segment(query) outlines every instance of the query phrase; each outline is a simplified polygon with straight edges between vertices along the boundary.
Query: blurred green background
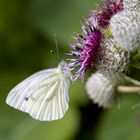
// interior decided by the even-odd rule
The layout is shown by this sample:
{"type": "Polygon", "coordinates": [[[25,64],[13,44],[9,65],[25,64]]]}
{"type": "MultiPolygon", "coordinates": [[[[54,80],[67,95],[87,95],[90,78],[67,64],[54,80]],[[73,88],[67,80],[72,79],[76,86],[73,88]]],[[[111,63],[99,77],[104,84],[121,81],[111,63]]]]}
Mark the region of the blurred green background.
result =
{"type": "MultiPolygon", "coordinates": [[[[5,99],[9,91],[18,83],[33,73],[39,70],[51,67],[56,67],[58,63],[58,59],[56,55],[55,43],[53,34],[55,33],[58,41],[61,58],[65,58],[65,54],[68,50],[67,44],[72,41],[70,35],[74,32],[81,32],[80,21],[83,16],[87,17],[90,11],[95,8],[100,1],[88,0],[0,0],[0,140],[125,140],[123,139],[131,140],[140,140],[140,106],[132,110],[132,106],[140,102],[140,95],[123,95],[120,99],[120,107],[117,107],[107,110],[100,109],[89,100],[84,88],[84,83],[79,81],[71,86],[70,99],[70,107],[63,119],[51,122],[42,122],[34,120],[28,115],[12,108],[11,108],[5,104],[5,99]],[[52,49],[54,53],[50,53],[52,49]]],[[[138,78],[139,74],[139,71],[133,70],[130,74],[138,78]]]]}

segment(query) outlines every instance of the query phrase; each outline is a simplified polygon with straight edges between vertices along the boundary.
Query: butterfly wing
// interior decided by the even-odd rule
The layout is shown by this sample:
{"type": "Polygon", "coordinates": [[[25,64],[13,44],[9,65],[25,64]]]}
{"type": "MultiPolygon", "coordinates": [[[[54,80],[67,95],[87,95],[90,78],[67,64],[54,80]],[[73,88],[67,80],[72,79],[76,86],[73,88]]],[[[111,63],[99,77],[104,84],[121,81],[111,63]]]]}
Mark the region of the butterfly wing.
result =
{"type": "Polygon", "coordinates": [[[59,119],[63,117],[68,108],[69,96],[69,88],[70,82],[66,76],[61,73],[61,71],[58,71],[58,68],[53,68],[55,69],[50,69],[38,72],[26,79],[11,90],[6,100],[6,103],[11,106],[24,112],[26,112],[30,114],[33,118],[44,121],[54,120],[59,119]]]}

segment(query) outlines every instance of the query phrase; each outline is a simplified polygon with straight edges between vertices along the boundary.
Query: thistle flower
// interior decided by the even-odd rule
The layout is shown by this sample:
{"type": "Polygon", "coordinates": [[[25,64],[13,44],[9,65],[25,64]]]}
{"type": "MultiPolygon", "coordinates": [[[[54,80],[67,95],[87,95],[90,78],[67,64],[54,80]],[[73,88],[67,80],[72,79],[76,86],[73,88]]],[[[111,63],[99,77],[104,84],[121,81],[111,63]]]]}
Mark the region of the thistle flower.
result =
{"type": "Polygon", "coordinates": [[[110,27],[114,38],[120,46],[123,49],[127,51],[132,52],[140,48],[140,17],[140,10],[135,10],[131,11],[127,10],[123,10],[123,11],[119,13],[112,17],[110,24],[110,27]]]}
{"type": "Polygon", "coordinates": [[[114,91],[115,89],[115,84],[103,75],[101,73],[97,72],[98,73],[93,74],[88,80],[86,84],[86,87],[87,93],[89,96],[93,101],[95,103],[102,107],[107,108],[111,107],[115,102],[116,100],[116,96],[114,91]]]}
{"type": "Polygon", "coordinates": [[[78,58],[76,59],[69,59],[73,62],[70,63],[70,67],[73,68],[80,67],[78,71],[76,73],[74,77],[75,80],[79,77],[83,78],[84,76],[85,71],[91,67],[95,62],[98,55],[99,50],[101,41],[102,39],[102,34],[99,28],[98,23],[98,21],[95,17],[93,24],[92,26],[86,19],[86,25],[82,24],[82,29],[84,33],[84,36],[78,34],[79,37],[73,37],[76,41],[76,45],[70,45],[71,48],[75,50],[73,51],[72,51],[67,55],[75,56],[78,58]]]}
{"type": "Polygon", "coordinates": [[[106,77],[111,80],[116,81],[121,81],[123,80],[123,76],[126,71],[127,71],[129,62],[129,53],[121,49],[119,45],[117,43],[113,38],[106,38],[108,39],[104,39],[101,44],[99,56],[97,61],[97,65],[96,63],[99,72],[103,74],[106,77]]]}
{"type": "Polygon", "coordinates": [[[90,18],[91,22],[94,20],[94,17],[97,17],[99,22],[99,25],[104,28],[107,28],[109,26],[110,20],[115,14],[123,10],[123,0],[104,0],[103,6],[99,9],[92,11],[90,18]]]}

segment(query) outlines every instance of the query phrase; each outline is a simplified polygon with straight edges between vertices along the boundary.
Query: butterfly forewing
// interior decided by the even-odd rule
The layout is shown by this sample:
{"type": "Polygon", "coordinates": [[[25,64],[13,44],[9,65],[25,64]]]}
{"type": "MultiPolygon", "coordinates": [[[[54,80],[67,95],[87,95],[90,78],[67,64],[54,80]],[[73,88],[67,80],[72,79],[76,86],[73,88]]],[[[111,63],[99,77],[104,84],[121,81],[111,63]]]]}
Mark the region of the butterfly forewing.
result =
{"type": "Polygon", "coordinates": [[[55,69],[48,69],[34,74],[19,84],[14,88],[11,91],[8,96],[6,100],[6,103],[13,107],[22,111],[25,112],[29,113],[33,118],[44,121],[54,120],[62,118],[68,108],[69,96],[69,88],[70,82],[67,76],[58,68],[53,68],[55,69]]]}
{"type": "Polygon", "coordinates": [[[6,103],[13,107],[22,111],[26,111],[25,110],[27,103],[27,102],[31,97],[33,93],[32,92],[37,86],[40,82],[41,81],[42,81],[46,78],[50,76],[56,69],[50,69],[48,70],[44,70],[36,73],[31,76],[20,83],[14,88],[11,90],[6,100],[6,103]]]}

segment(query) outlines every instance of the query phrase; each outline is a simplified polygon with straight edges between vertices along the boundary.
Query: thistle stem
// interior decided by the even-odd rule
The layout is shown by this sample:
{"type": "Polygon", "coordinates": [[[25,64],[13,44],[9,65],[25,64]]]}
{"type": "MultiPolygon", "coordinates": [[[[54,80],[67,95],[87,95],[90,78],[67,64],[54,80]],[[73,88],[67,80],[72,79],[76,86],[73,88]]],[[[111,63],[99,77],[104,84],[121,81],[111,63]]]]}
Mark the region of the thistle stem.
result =
{"type": "Polygon", "coordinates": [[[130,77],[126,76],[125,75],[125,80],[137,86],[140,86],[140,81],[138,81],[130,77]]]}
{"type": "Polygon", "coordinates": [[[137,93],[135,92],[140,93],[140,87],[138,85],[137,87],[131,86],[118,86],[117,89],[118,92],[123,93],[137,93]]]}

